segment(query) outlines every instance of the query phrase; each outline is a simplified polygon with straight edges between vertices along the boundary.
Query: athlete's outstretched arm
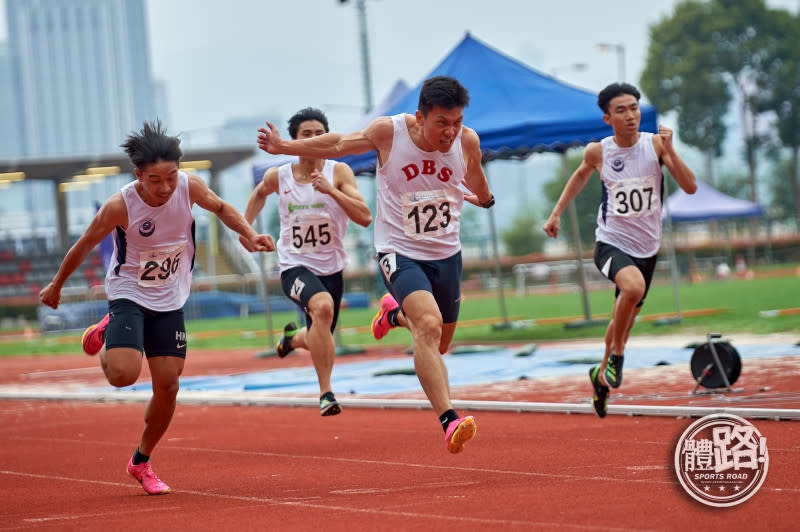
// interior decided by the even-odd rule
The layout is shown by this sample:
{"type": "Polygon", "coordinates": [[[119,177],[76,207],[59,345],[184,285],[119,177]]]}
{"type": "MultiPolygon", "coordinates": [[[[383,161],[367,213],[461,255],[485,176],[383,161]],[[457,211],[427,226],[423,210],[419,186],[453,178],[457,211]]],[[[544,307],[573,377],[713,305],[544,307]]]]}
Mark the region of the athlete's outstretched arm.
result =
{"type": "Polygon", "coordinates": [[[557,238],[560,225],[560,216],[572,200],[580,193],[595,170],[599,172],[602,165],[602,148],[600,143],[589,143],[584,151],[584,157],[582,162],[569,179],[550,215],[543,227],[544,231],[552,238],[557,238]]]}
{"type": "Polygon", "coordinates": [[[97,213],[86,230],[66,254],[57,272],[50,283],[41,290],[39,296],[42,303],[53,308],[57,308],[60,301],[61,291],[65,282],[77,269],[84,261],[93,248],[99,244],[117,226],[127,228],[127,209],[120,193],[115,193],[106,202],[97,213]]]}
{"type": "Polygon", "coordinates": [[[259,148],[269,153],[276,154],[285,154],[320,159],[335,159],[347,155],[358,154],[381,148],[376,142],[376,133],[380,134],[386,127],[381,125],[387,121],[391,128],[391,117],[381,117],[374,120],[361,131],[345,134],[331,132],[309,138],[290,140],[281,139],[278,129],[269,121],[266,128],[259,128],[258,141],[259,148]]]}
{"type": "Polygon", "coordinates": [[[206,210],[216,215],[224,224],[244,237],[249,245],[245,244],[245,248],[249,251],[274,251],[275,247],[271,235],[257,234],[242,214],[231,205],[220,198],[214,191],[210,189],[202,179],[195,175],[189,175],[190,200],[206,210]]]}

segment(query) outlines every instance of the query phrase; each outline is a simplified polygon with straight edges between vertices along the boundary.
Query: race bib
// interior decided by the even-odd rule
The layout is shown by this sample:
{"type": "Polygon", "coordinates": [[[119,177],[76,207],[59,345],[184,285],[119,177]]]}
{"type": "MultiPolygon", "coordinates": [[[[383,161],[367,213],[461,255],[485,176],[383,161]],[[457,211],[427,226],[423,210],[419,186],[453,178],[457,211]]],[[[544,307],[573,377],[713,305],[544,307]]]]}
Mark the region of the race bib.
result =
{"type": "Polygon", "coordinates": [[[158,248],[139,252],[139,259],[138,285],[144,287],[154,287],[163,286],[173,281],[175,273],[177,273],[183,252],[186,246],[186,241],[177,245],[166,248],[158,248]]]}
{"type": "Polygon", "coordinates": [[[656,187],[656,178],[651,176],[636,178],[629,178],[615,182],[610,188],[610,198],[612,210],[616,216],[625,217],[640,217],[660,208],[660,191],[656,187]]]}
{"type": "Polygon", "coordinates": [[[453,191],[446,189],[411,192],[404,193],[401,198],[404,232],[406,236],[416,240],[424,240],[436,238],[451,230],[451,223],[455,221],[450,207],[457,205],[457,199],[453,191]]]}
{"type": "Polygon", "coordinates": [[[289,248],[292,253],[297,254],[301,254],[315,252],[328,245],[332,242],[332,227],[330,215],[321,211],[320,213],[311,213],[299,215],[292,217],[291,224],[290,244],[289,248]]]}
{"type": "Polygon", "coordinates": [[[381,270],[383,274],[387,280],[391,281],[391,276],[397,269],[396,253],[389,253],[382,256],[379,260],[379,265],[381,270]]]}

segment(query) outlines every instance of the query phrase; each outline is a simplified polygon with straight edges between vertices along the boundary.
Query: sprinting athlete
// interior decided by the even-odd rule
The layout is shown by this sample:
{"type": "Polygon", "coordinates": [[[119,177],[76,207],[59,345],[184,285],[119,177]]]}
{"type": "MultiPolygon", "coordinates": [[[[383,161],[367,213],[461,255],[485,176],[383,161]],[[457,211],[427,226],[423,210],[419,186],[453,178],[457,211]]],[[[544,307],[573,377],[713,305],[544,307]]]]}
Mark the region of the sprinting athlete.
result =
{"type": "Polygon", "coordinates": [[[452,453],[462,452],[465,444],[475,436],[477,428],[474,416],[459,416],[452,406],[446,365],[441,355],[447,351],[456,327],[459,309],[462,260],[459,228],[463,200],[489,209],[494,203],[481,163],[480,141],[475,131],[463,125],[463,111],[470,101],[467,90],[454,78],[438,76],[426,80],[421,88],[418,109],[414,115],[402,114],[377,118],[360,131],[349,134],[328,133],[308,139],[282,140],[273,124],[259,130],[259,147],[267,152],[322,158],[377,151],[378,165],[376,180],[377,202],[375,225],[375,244],[380,268],[391,296],[381,299],[382,313],[394,316],[388,321],[381,318],[372,322],[376,338],[394,325],[407,325],[413,337],[416,374],[444,430],[446,447],[452,453]],[[472,193],[464,195],[462,184],[472,193]]]}
{"type": "Polygon", "coordinates": [[[628,83],[612,83],[598,94],[598,105],[603,111],[603,120],[612,127],[613,135],[587,145],[582,163],[571,176],[543,228],[548,235],[554,238],[558,236],[561,214],[586,184],[594,172],[598,172],[603,186],[602,198],[597,217],[595,263],[600,272],[615,284],[615,298],[610,322],[605,335],[605,350],[603,362],[590,370],[590,379],[594,389],[593,406],[599,417],[606,417],[609,386],[617,388],[621,385],[624,351],[631,330],[649,289],[661,244],[663,179],[661,165],[665,165],[684,191],[692,195],[697,189],[695,175],[673,149],[673,131],[660,125],[658,135],[639,131],[641,113],[639,105],[640,92],[628,83]]]}
{"type": "MultiPolygon", "coordinates": [[[[263,208],[268,196],[273,193],[279,195],[280,235],[277,243],[282,287],[286,295],[296,303],[305,314],[306,326],[299,330],[294,322],[288,323],[276,350],[282,359],[297,347],[310,350],[320,386],[320,410],[322,417],[340,413],[341,408],[332,391],[331,378],[335,354],[334,330],[336,326],[343,292],[343,270],[348,260],[344,246],[344,239],[349,219],[365,227],[371,223],[371,213],[358,189],[354,174],[348,165],[331,160],[301,157],[298,162],[268,169],[250,197],[244,215],[251,224],[263,208]]],[[[329,128],[326,116],[318,109],[304,108],[289,119],[289,133],[292,139],[312,138],[327,133],[329,128]]]]}
{"type": "Polygon", "coordinates": [[[135,179],[109,198],[97,213],[87,229],[67,253],[53,279],[40,293],[41,302],[57,309],[64,283],[86,258],[91,250],[112,232],[114,238],[114,249],[106,276],[106,289],[109,311],[100,322],[88,328],[82,336],[82,349],[89,355],[99,355],[101,366],[110,384],[119,388],[135,384],[141,372],[143,354],[146,358],[152,381],[152,396],[145,412],[145,425],[138,445],[127,465],[127,473],[137,480],[149,495],[168,493],[170,489],[151,469],[150,456],[170,424],[175,408],[180,376],[184,367],[187,345],[183,307],[189,295],[195,254],[194,221],[191,210],[194,203],[215,214],[221,221],[241,235],[252,251],[273,251],[275,247],[270,235],[258,235],[237,210],[214,193],[200,177],[179,171],[180,139],[166,134],[159,121],[145,124],[140,132],[131,134],[122,145],[134,166],[135,179]]]}

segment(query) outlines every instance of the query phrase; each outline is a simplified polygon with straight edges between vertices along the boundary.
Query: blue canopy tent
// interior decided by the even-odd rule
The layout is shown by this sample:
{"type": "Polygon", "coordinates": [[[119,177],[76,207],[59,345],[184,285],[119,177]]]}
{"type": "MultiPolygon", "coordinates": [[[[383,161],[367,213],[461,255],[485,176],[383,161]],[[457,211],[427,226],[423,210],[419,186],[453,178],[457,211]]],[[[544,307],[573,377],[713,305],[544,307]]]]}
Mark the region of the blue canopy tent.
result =
{"type": "MultiPolygon", "coordinates": [[[[464,123],[479,134],[485,162],[497,159],[524,158],[535,152],[563,152],[572,147],[584,145],[611,135],[613,130],[602,120],[602,114],[597,105],[597,94],[561,82],[495,50],[467,33],[462,40],[424,79],[440,75],[455,77],[469,90],[471,103],[464,111],[464,123]]],[[[412,113],[416,112],[422,81],[383,114],[412,113]]],[[[375,152],[341,158],[355,169],[375,171],[375,152]]],[[[654,106],[642,105],[641,130],[657,132],[657,112],[654,106]]]]}
{"type": "Polygon", "coordinates": [[[680,305],[677,293],[678,274],[676,265],[673,223],[688,222],[706,222],[718,220],[761,217],[764,212],[763,207],[757,203],[732,197],[718,191],[706,182],[698,179],[696,192],[690,195],[680,189],[668,196],[662,215],[662,219],[666,226],[666,233],[670,235],[669,250],[673,267],[673,282],[676,292],[676,305],[680,320],[680,305]]]}
{"type": "Polygon", "coordinates": [[[664,214],[664,219],[668,214],[672,222],[700,222],[713,220],[758,217],[763,215],[763,208],[757,203],[732,197],[719,192],[710,185],[698,179],[696,194],[690,195],[679,189],[668,197],[664,214]]]}

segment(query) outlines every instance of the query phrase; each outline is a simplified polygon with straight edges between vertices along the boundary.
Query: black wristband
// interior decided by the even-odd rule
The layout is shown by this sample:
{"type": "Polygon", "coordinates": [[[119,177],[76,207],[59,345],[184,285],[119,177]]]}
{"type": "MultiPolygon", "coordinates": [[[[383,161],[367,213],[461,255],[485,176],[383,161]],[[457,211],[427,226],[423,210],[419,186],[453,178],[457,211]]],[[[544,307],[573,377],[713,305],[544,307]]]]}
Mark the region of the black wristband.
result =
{"type": "Polygon", "coordinates": [[[491,195],[490,199],[488,200],[484,203],[480,204],[480,206],[487,209],[492,207],[495,203],[495,199],[494,195],[491,195]]]}

